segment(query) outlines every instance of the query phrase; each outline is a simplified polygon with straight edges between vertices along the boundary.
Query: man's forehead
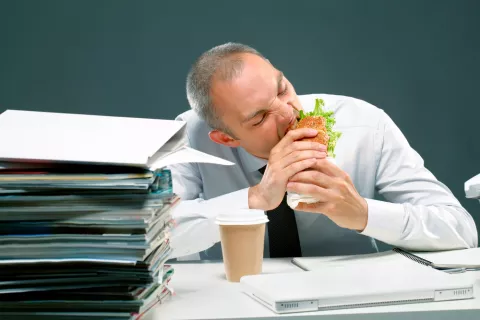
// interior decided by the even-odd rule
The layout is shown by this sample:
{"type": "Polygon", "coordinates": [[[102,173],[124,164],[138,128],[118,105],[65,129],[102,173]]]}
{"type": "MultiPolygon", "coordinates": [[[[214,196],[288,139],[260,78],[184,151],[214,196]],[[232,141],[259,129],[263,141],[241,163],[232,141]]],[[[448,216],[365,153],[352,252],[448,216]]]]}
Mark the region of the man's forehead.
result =
{"type": "Polygon", "coordinates": [[[282,73],[271,65],[268,61],[261,57],[254,55],[243,55],[243,67],[241,72],[237,77],[226,82],[221,81],[214,85],[214,95],[221,100],[220,105],[225,116],[233,116],[232,112],[237,114],[236,118],[242,121],[256,111],[262,109],[268,108],[269,105],[276,96],[278,88],[278,82],[283,77],[282,73]]]}
{"type": "Polygon", "coordinates": [[[242,75],[245,75],[246,77],[258,79],[267,79],[275,76],[279,71],[267,60],[259,56],[251,54],[248,54],[241,57],[244,63],[243,68],[244,69],[242,75]]]}
{"type": "Polygon", "coordinates": [[[240,95],[244,96],[246,100],[253,103],[256,101],[268,100],[272,98],[272,94],[276,94],[279,78],[282,77],[282,73],[266,62],[260,67],[259,65],[251,64],[247,62],[244,66],[243,72],[240,76],[233,80],[234,88],[239,91],[240,95]]]}

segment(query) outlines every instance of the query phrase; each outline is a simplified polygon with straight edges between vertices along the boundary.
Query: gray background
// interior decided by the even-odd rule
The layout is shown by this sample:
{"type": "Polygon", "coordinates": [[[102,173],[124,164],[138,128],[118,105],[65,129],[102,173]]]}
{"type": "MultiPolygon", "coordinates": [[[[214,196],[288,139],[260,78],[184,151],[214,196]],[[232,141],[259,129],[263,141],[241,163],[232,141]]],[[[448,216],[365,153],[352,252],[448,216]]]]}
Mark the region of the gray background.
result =
{"type": "Polygon", "coordinates": [[[465,199],[463,187],[465,181],[480,172],[480,148],[475,140],[480,113],[478,101],[480,66],[480,1],[454,0],[448,1],[430,0],[377,1],[341,0],[319,1],[226,1],[100,1],[0,1],[0,110],[17,109],[124,116],[171,118],[188,109],[184,82],[190,65],[197,56],[214,45],[229,41],[243,42],[257,48],[288,76],[299,94],[314,93],[328,93],[348,95],[364,99],[385,110],[397,124],[415,149],[423,156],[426,165],[442,182],[446,183],[479,224],[480,220],[480,206],[477,201],[465,199]]]}

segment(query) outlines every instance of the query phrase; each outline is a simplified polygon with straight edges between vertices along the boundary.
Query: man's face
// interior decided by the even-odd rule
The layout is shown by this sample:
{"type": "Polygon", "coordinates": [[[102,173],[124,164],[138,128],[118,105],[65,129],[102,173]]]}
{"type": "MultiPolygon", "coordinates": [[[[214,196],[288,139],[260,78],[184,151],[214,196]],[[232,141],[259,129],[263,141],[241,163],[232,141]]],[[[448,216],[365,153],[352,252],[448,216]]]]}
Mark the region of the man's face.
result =
{"type": "Polygon", "coordinates": [[[291,126],[295,124],[298,113],[302,108],[297,95],[293,87],[280,71],[276,69],[266,60],[254,54],[242,54],[241,57],[244,62],[244,66],[240,75],[229,81],[214,80],[212,84],[212,96],[217,112],[225,126],[229,128],[235,139],[229,140],[227,136],[217,132],[216,138],[212,138],[212,133],[210,137],[215,141],[230,146],[240,146],[250,153],[261,158],[268,159],[271,150],[285,135],[291,126]]]}

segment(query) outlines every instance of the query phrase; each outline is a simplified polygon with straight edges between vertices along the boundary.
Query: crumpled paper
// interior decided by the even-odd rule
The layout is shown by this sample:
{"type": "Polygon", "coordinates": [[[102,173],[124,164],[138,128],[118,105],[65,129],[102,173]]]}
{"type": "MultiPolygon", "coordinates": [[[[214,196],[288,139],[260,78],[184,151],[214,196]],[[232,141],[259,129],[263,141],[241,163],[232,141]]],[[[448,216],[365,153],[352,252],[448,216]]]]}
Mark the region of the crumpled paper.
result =
{"type": "MultiPolygon", "coordinates": [[[[287,203],[293,210],[297,207],[300,202],[309,204],[318,202],[319,201],[315,198],[311,196],[305,195],[300,194],[291,192],[287,192],[287,203]]],[[[327,157],[328,160],[335,164],[336,164],[335,159],[331,157],[327,157]]]]}

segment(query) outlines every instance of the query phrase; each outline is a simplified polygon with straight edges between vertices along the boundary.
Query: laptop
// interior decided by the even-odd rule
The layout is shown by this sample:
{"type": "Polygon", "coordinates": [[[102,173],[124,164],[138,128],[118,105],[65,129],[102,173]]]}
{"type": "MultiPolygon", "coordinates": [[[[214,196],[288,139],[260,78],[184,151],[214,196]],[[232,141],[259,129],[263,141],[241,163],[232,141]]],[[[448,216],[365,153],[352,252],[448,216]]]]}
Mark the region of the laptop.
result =
{"type": "Polygon", "coordinates": [[[468,299],[474,298],[475,277],[474,273],[450,274],[407,260],[399,264],[394,263],[353,266],[335,266],[329,267],[327,262],[324,268],[313,271],[252,275],[242,277],[240,281],[243,291],[253,299],[277,313],[287,313],[365,307],[442,301],[468,299]]]}

